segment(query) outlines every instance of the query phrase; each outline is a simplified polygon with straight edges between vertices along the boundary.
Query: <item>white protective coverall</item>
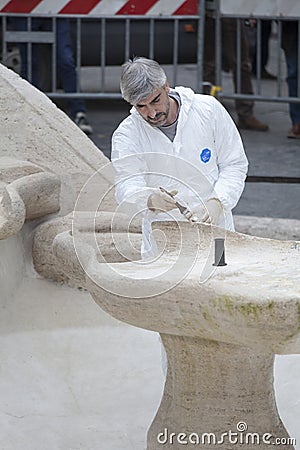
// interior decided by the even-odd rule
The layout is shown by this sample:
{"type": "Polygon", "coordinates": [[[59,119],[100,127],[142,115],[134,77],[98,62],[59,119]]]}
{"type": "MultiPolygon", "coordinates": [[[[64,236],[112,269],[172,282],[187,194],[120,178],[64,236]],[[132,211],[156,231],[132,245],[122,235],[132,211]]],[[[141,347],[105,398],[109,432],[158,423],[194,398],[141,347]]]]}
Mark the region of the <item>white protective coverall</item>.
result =
{"type": "Polygon", "coordinates": [[[176,87],[175,91],[180,95],[181,101],[176,134],[173,142],[159,129],[150,125],[141,116],[133,106],[129,115],[119,126],[112,136],[112,162],[116,173],[115,188],[117,202],[121,205],[121,210],[133,217],[137,213],[143,214],[143,235],[142,256],[154,256],[155,250],[151,234],[151,221],[156,220],[186,220],[177,209],[166,213],[153,214],[147,207],[147,201],[150,194],[161,186],[168,190],[178,189],[178,199],[183,200],[193,211],[209,198],[216,197],[221,201],[225,214],[218,225],[230,230],[234,230],[233,220],[231,211],[236,205],[243,191],[248,165],[240,135],[233,121],[227,111],[213,96],[196,94],[189,88],[176,87]]]}

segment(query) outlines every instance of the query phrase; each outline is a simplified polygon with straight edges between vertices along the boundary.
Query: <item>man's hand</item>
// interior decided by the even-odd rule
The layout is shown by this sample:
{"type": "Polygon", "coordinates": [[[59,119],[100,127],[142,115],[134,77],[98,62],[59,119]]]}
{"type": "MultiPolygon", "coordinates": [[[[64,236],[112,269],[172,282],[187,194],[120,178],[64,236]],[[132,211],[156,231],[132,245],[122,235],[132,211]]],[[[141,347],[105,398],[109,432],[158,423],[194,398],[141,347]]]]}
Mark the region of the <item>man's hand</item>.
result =
{"type": "Polygon", "coordinates": [[[168,193],[163,192],[159,189],[156,190],[156,191],[151,194],[148,198],[147,205],[149,210],[157,213],[160,212],[166,212],[176,208],[176,201],[173,197],[179,192],[176,190],[170,191],[169,195],[168,193]]]}
{"type": "Polygon", "coordinates": [[[214,225],[218,225],[220,218],[222,213],[224,213],[222,205],[220,201],[216,198],[212,198],[207,201],[207,202],[194,212],[193,216],[190,219],[191,222],[195,222],[210,223],[214,225]]]}

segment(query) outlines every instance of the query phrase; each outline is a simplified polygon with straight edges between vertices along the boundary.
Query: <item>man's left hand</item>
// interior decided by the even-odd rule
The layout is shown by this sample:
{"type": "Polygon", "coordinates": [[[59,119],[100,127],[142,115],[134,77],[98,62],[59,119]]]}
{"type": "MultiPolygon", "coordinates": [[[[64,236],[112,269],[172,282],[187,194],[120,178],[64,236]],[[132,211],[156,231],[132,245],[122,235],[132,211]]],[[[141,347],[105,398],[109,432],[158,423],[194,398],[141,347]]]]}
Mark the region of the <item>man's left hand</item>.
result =
{"type": "Polygon", "coordinates": [[[197,217],[199,222],[206,223],[210,223],[213,225],[218,225],[221,216],[224,211],[221,202],[216,198],[210,198],[204,205],[199,212],[197,210],[196,215],[197,217]]]}

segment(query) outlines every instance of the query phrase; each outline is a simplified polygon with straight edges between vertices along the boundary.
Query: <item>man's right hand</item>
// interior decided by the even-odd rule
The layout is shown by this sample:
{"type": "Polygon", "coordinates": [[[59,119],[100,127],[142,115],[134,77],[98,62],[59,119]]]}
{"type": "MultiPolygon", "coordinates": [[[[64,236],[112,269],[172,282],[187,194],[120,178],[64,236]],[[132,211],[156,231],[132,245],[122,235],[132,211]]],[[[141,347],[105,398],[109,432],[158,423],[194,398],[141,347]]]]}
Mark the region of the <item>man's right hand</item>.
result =
{"type": "Polygon", "coordinates": [[[176,208],[176,201],[173,197],[179,192],[176,190],[170,191],[170,195],[165,192],[163,192],[159,189],[156,189],[148,198],[147,205],[149,210],[157,213],[162,212],[166,212],[176,208]]]}

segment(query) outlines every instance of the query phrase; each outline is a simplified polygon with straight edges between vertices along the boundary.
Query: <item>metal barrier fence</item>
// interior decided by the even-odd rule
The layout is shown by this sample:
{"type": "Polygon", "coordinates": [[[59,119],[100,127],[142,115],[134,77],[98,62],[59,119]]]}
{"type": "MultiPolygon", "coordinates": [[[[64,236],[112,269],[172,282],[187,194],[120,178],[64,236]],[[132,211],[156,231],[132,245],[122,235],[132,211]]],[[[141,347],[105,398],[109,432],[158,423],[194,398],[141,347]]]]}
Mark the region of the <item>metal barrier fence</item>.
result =
{"type": "Polygon", "coordinates": [[[287,95],[285,76],[286,68],[281,47],[282,23],[293,19],[275,16],[256,16],[255,34],[257,42],[256,69],[256,79],[252,81],[253,92],[243,92],[243,51],[242,44],[245,31],[245,24],[249,19],[249,15],[234,14],[236,44],[233,67],[229,67],[235,79],[235,89],[231,90],[224,86],[223,56],[227,42],[222,42],[222,29],[226,20],[233,16],[221,14],[219,0],[213,1],[199,2],[199,14],[191,16],[113,16],[88,18],[84,16],[56,15],[49,18],[19,14],[2,14],[2,61],[6,61],[9,48],[13,43],[27,45],[27,79],[32,80],[33,75],[32,70],[33,49],[36,44],[41,44],[44,49],[42,53],[43,69],[51,83],[43,89],[52,98],[82,97],[99,99],[108,98],[121,98],[120,93],[107,90],[107,68],[114,65],[120,66],[122,62],[135,55],[141,55],[156,59],[161,63],[172,66],[172,77],[171,84],[176,85],[180,65],[188,63],[195,66],[195,76],[194,85],[197,92],[204,92],[207,84],[214,89],[210,92],[223,98],[281,102],[300,102],[300,18],[295,19],[298,23],[298,95],[293,97],[287,95]],[[63,93],[57,84],[56,43],[56,33],[57,21],[63,18],[72,22],[76,66],[78,77],[76,92],[63,93]],[[277,29],[276,46],[276,72],[277,80],[273,83],[271,93],[265,91],[265,83],[261,75],[261,50],[262,20],[272,20],[277,29]],[[95,62],[89,64],[98,66],[100,85],[98,93],[80,90],[81,81],[80,76],[86,53],[96,52],[95,62]],[[205,77],[207,46],[213,38],[212,31],[214,35],[214,80],[205,77]],[[38,19],[51,21],[51,27],[45,31],[34,30],[34,22],[38,19]],[[26,29],[22,31],[14,29],[13,21],[24,18],[26,22],[26,29]],[[111,54],[118,48],[122,48],[114,60],[111,54]],[[208,21],[213,21],[214,29],[207,30],[208,21]],[[85,33],[89,36],[90,41],[87,46],[85,33]],[[170,31],[166,34],[161,31],[166,27],[170,31]],[[90,27],[94,32],[88,31],[90,27]]]}
{"type": "Polygon", "coordinates": [[[25,76],[29,81],[33,81],[33,75],[32,65],[34,57],[34,48],[39,44],[39,66],[47,65],[46,75],[48,80],[42,79],[40,87],[46,92],[49,97],[56,98],[78,97],[99,99],[108,98],[121,98],[121,94],[117,92],[110,92],[106,86],[108,67],[115,66],[120,67],[122,63],[135,55],[140,55],[159,60],[172,68],[172,85],[177,83],[179,64],[191,62],[197,67],[196,74],[197,91],[201,91],[202,81],[202,71],[203,25],[198,15],[180,16],[146,16],[120,16],[94,17],[60,15],[47,18],[43,16],[30,16],[22,14],[4,14],[2,18],[2,60],[6,61],[8,57],[8,50],[11,45],[26,45],[27,72],[25,76]],[[75,92],[70,93],[62,92],[57,84],[57,63],[56,59],[57,39],[57,22],[66,19],[70,22],[74,47],[74,56],[77,73],[77,87],[75,92]],[[98,92],[85,92],[80,89],[82,66],[97,66],[100,85],[98,92]],[[47,20],[47,31],[37,30],[40,21],[43,27],[47,20]],[[21,20],[24,29],[19,31],[16,22],[21,20]],[[49,87],[49,77],[51,82],[49,87]]]}

